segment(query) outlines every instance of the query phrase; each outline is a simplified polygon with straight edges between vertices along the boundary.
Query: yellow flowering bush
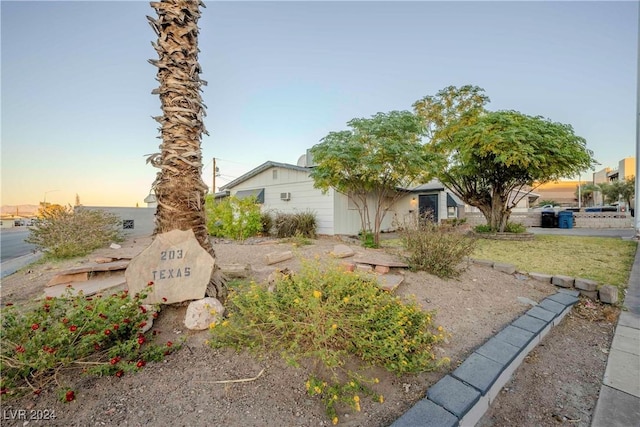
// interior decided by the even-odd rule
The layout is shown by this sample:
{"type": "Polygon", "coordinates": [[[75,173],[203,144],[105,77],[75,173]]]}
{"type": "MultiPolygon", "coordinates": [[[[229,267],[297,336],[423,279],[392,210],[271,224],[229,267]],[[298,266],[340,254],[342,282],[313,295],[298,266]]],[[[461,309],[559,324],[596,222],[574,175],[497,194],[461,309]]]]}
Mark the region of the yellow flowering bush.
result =
{"type": "Polygon", "coordinates": [[[442,363],[434,354],[432,346],[444,339],[444,333],[431,324],[433,313],[423,311],[415,301],[406,301],[381,290],[373,277],[345,271],[336,265],[324,269],[317,263],[311,262],[304,265],[301,273],[279,278],[272,293],[265,287],[250,283],[234,287],[228,300],[229,317],[219,326],[210,330],[211,336],[210,345],[215,348],[230,346],[237,349],[249,348],[261,351],[279,351],[287,361],[295,365],[303,359],[319,361],[325,378],[313,377],[306,383],[308,394],[323,398],[330,421],[337,419],[336,404],[347,404],[357,411],[361,404],[359,395],[370,396],[375,402],[382,402],[383,398],[372,391],[366,384],[376,382],[358,376],[344,368],[347,358],[355,356],[366,364],[381,366],[397,374],[414,373],[434,369],[442,363]]]}

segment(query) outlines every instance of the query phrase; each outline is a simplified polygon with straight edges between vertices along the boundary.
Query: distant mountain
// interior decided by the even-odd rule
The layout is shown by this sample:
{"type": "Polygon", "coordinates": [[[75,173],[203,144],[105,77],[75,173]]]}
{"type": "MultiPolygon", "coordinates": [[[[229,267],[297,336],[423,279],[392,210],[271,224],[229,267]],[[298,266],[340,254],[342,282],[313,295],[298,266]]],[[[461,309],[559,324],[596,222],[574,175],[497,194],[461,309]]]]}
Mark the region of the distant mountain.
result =
{"type": "Polygon", "coordinates": [[[26,205],[4,205],[0,207],[0,213],[3,215],[30,216],[36,215],[36,214],[40,206],[36,205],[24,204],[26,205]]]}

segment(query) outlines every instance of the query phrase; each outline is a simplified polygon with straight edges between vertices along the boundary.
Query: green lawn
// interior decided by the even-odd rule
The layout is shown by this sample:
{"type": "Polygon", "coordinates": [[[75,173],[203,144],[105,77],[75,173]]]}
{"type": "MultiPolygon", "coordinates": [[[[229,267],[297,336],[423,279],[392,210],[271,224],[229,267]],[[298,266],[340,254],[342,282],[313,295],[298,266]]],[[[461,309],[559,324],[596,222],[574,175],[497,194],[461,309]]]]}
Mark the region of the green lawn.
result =
{"type": "Polygon", "coordinates": [[[636,251],[636,242],[612,238],[567,236],[536,235],[534,241],[503,241],[480,239],[472,257],[513,264],[521,271],[543,273],[555,275],[564,275],[594,280],[602,284],[608,284],[615,285],[622,289],[626,288],[636,251]]]}

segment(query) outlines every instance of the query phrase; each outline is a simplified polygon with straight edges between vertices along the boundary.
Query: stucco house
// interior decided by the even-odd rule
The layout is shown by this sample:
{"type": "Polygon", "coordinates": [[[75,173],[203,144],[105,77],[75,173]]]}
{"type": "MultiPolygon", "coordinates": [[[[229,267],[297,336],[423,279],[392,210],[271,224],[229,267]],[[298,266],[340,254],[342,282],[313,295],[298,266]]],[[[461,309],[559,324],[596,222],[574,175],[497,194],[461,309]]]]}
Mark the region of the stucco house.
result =
{"type": "MultiPolygon", "coordinates": [[[[220,188],[222,193],[243,198],[254,194],[264,211],[290,213],[311,211],[316,214],[318,226],[317,233],[325,235],[357,235],[361,229],[360,217],[356,206],[347,196],[332,189],[325,193],[315,188],[313,180],[310,175],[313,166],[307,166],[303,155],[297,165],[268,161],[220,188]]],[[[388,210],[381,227],[381,231],[392,231],[396,228],[397,220],[402,221],[405,216],[417,211],[433,210],[436,222],[448,218],[459,218],[464,210],[464,204],[436,180],[426,184],[406,189],[399,189],[403,194],[388,210]]]]}

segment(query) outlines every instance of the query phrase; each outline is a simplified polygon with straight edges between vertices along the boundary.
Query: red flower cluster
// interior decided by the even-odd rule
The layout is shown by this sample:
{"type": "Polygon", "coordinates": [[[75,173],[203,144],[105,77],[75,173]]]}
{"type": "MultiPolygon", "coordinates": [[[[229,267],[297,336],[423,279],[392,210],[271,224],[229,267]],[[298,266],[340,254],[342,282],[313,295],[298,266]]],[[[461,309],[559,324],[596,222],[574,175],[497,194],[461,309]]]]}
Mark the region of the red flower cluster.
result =
{"type": "Polygon", "coordinates": [[[73,326],[70,326],[69,330],[72,332],[78,331],[77,330],[77,326],[75,325],[71,325],[73,326]]]}
{"type": "Polygon", "coordinates": [[[147,284],[147,286],[153,286],[154,282],[153,281],[149,281],[147,284]]]}
{"type": "Polygon", "coordinates": [[[101,313],[100,312],[98,316],[103,319],[107,319],[108,318],[105,314],[101,313]]]}
{"type": "Polygon", "coordinates": [[[110,360],[110,364],[113,365],[117,364],[121,359],[119,356],[117,356],[115,357],[110,360]]]}
{"type": "Polygon", "coordinates": [[[120,370],[116,372],[115,375],[115,376],[119,378],[123,376],[124,372],[125,371],[120,370]]]}
{"type": "Polygon", "coordinates": [[[16,347],[15,350],[18,353],[23,353],[25,352],[25,348],[21,345],[20,345],[16,347]]]}
{"type": "Polygon", "coordinates": [[[70,390],[66,392],[65,397],[66,402],[70,402],[74,400],[75,400],[75,394],[73,390],[70,390]]]}
{"type": "Polygon", "coordinates": [[[54,354],[56,350],[55,348],[52,348],[45,345],[44,347],[43,345],[43,351],[47,352],[51,354],[54,354]]]}
{"type": "Polygon", "coordinates": [[[147,309],[143,306],[142,305],[140,306],[139,307],[142,313],[147,313],[147,309]]]}
{"type": "Polygon", "coordinates": [[[109,335],[111,334],[111,330],[110,329],[106,329],[104,332],[105,335],[109,335]]]}
{"type": "Polygon", "coordinates": [[[140,346],[141,345],[145,343],[145,341],[146,341],[144,336],[140,335],[137,340],[140,346]]]}
{"type": "Polygon", "coordinates": [[[35,330],[39,329],[39,325],[38,323],[34,323],[33,325],[32,323],[31,329],[35,331],[35,330]]]}
{"type": "Polygon", "coordinates": [[[136,368],[141,368],[145,366],[146,364],[147,363],[143,360],[139,360],[141,361],[138,361],[136,365],[138,367],[136,368]]]}

